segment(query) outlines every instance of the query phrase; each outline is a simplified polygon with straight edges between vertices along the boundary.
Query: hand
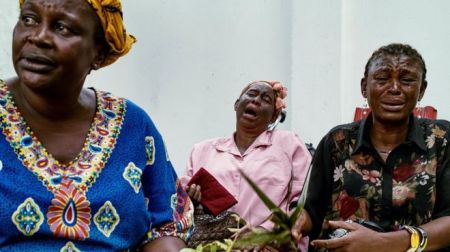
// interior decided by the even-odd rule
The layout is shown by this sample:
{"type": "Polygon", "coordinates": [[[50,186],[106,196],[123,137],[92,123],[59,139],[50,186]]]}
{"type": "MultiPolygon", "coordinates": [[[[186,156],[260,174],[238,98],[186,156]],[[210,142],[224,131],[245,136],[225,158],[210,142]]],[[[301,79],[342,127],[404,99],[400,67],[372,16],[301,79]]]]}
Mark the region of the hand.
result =
{"type": "Polygon", "coordinates": [[[305,210],[303,210],[298,217],[291,229],[291,234],[294,239],[298,241],[302,238],[302,231],[305,230],[305,225],[306,227],[309,216],[305,210]]]}
{"type": "Polygon", "coordinates": [[[310,243],[317,248],[325,248],[331,251],[337,251],[335,252],[344,251],[364,251],[368,252],[375,251],[381,251],[385,250],[385,246],[384,239],[382,236],[383,233],[376,232],[361,225],[356,223],[351,222],[339,221],[329,221],[328,223],[332,229],[343,228],[348,230],[350,232],[348,234],[342,237],[333,239],[323,240],[315,240],[310,243]]]}
{"type": "Polygon", "coordinates": [[[190,198],[197,202],[197,203],[201,201],[201,189],[200,185],[192,184],[186,188],[186,192],[187,192],[190,198]]]}

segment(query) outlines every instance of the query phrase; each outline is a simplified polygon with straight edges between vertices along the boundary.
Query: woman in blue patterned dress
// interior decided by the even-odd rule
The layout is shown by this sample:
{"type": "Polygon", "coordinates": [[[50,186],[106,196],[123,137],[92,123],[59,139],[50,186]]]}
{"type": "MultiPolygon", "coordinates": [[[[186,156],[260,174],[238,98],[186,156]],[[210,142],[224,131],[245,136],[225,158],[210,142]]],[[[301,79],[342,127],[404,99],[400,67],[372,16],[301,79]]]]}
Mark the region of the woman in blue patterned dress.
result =
{"type": "Polygon", "coordinates": [[[176,175],[166,152],[163,140],[149,116],[132,102],[92,88],[83,88],[86,76],[92,71],[108,65],[128,52],[135,40],[133,36],[126,33],[122,23],[122,8],[119,0],[20,0],[20,16],[13,33],[13,62],[17,76],[0,83],[0,111],[2,136],[0,140],[0,251],[121,251],[139,248],[145,251],[177,251],[184,246],[184,239],[188,238],[192,225],[192,203],[178,184],[176,175]]]}

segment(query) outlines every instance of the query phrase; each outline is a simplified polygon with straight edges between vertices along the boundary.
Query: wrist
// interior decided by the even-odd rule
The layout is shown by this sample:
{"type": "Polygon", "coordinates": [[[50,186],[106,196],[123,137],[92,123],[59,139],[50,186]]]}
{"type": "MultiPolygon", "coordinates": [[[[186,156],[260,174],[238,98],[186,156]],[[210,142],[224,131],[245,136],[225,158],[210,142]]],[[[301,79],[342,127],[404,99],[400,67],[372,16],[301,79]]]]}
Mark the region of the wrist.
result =
{"type": "Polygon", "coordinates": [[[405,225],[401,229],[407,230],[410,235],[410,248],[406,251],[409,252],[422,252],[426,248],[428,241],[428,237],[427,233],[424,229],[420,227],[416,227],[405,225]]]}
{"type": "Polygon", "coordinates": [[[404,230],[400,230],[400,231],[381,233],[379,233],[382,239],[383,247],[389,247],[389,251],[407,251],[410,247],[410,235],[408,231],[404,230]]]}

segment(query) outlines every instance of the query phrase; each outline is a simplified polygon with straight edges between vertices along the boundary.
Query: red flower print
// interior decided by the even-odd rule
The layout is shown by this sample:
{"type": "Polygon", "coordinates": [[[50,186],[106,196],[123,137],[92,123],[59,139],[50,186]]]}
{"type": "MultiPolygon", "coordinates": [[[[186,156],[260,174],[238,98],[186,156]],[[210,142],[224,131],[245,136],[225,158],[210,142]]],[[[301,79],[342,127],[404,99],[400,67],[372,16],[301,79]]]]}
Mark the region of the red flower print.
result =
{"type": "Polygon", "coordinates": [[[411,164],[403,163],[405,164],[401,164],[394,169],[393,176],[395,181],[399,182],[403,182],[405,181],[413,175],[415,171],[415,169],[411,164]]]}
{"type": "Polygon", "coordinates": [[[342,191],[339,196],[335,204],[336,204],[336,209],[340,210],[339,211],[339,214],[342,219],[347,219],[351,216],[358,210],[360,205],[358,200],[354,198],[349,196],[346,191],[342,191]]]}

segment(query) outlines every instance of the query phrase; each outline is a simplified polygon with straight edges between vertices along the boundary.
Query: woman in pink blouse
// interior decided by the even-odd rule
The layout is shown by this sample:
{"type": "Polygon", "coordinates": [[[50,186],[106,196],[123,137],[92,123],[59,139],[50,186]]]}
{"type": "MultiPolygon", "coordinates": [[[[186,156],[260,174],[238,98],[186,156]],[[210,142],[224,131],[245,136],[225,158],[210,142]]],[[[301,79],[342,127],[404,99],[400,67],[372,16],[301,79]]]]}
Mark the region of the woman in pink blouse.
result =
{"type": "MultiPolygon", "coordinates": [[[[229,210],[236,212],[249,224],[253,227],[268,229],[272,228],[273,224],[268,218],[271,213],[254,191],[241,175],[239,170],[243,171],[282,209],[288,211],[291,203],[296,201],[301,191],[311,160],[311,156],[302,140],[293,132],[269,129],[270,125],[276,121],[285,105],[283,100],[287,95],[287,91],[280,82],[264,81],[253,81],[245,87],[236,101],[234,107],[236,114],[236,130],[230,137],[210,139],[194,145],[187,166],[186,175],[182,180],[186,183],[202,167],[214,176],[239,202],[229,210]]],[[[191,198],[199,202],[201,198],[201,186],[193,184],[186,189],[191,198]]]]}

